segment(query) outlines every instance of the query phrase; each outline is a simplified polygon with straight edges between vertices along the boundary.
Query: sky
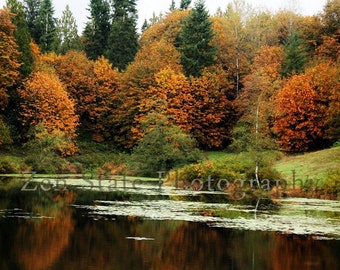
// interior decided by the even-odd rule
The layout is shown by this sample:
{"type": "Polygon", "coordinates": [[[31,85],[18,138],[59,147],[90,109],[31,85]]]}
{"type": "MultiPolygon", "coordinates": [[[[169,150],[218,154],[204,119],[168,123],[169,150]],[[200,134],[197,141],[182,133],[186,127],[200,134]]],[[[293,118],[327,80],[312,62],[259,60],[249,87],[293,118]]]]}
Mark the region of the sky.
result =
{"type": "MultiPolygon", "coordinates": [[[[293,6],[295,12],[305,15],[313,15],[322,11],[327,0],[247,0],[245,1],[254,7],[263,10],[267,9],[274,12],[282,9],[286,9],[293,6]]],[[[68,4],[76,20],[80,33],[84,28],[85,24],[88,20],[89,12],[87,9],[89,6],[90,0],[52,0],[55,10],[55,17],[60,18],[67,4],[68,4]]],[[[163,14],[167,12],[171,4],[171,0],[137,0],[137,7],[139,19],[137,27],[138,27],[138,32],[145,19],[151,18],[154,12],[157,15],[162,12],[163,14]]],[[[232,0],[205,0],[205,4],[210,14],[213,15],[220,6],[223,11],[232,0]]],[[[0,0],[0,7],[6,6],[6,0],[0,0]]],[[[180,0],[176,0],[176,7],[179,7],[180,0]]],[[[192,0],[192,6],[196,1],[197,0],[192,0]]]]}

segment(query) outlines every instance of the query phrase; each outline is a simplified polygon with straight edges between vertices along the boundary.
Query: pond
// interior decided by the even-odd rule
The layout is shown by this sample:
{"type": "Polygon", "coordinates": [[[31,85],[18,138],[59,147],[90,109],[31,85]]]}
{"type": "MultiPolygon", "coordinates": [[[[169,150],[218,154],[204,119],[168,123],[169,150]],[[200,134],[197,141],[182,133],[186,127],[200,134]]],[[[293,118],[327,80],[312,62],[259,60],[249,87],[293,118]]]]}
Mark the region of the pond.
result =
{"type": "Polygon", "coordinates": [[[110,190],[103,190],[93,186],[76,185],[55,188],[52,184],[49,189],[46,182],[42,185],[30,185],[27,191],[23,191],[21,182],[1,181],[0,188],[0,269],[170,269],[319,269],[339,269],[340,261],[340,201],[288,198],[275,200],[275,205],[263,198],[256,202],[230,201],[224,194],[197,192],[166,187],[138,185],[139,188],[129,188],[110,190]]]}

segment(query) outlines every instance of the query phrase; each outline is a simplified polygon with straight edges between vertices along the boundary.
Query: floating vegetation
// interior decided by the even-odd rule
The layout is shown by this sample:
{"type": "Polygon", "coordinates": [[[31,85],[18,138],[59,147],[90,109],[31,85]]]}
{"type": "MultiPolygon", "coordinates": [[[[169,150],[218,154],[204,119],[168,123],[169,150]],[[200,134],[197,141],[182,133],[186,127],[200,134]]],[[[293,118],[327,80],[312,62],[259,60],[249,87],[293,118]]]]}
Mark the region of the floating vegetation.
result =
{"type": "Polygon", "coordinates": [[[285,234],[310,235],[317,237],[324,237],[340,239],[340,202],[311,199],[286,199],[280,201],[280,208],[276,210],[258,209],[251,205],[242,205],[223,203],[207,203],[194,201],[154,200],[128,201],[96,201],[94,205],[75,205],[76,208],[86,209],[90,215],[105,216],[133,216],[145,219],[160,220],[174,220],[194,222],[203,222],[213,227],[219,227],[236,229],[241,230],[264,231],[273,231],[285,234]]]}

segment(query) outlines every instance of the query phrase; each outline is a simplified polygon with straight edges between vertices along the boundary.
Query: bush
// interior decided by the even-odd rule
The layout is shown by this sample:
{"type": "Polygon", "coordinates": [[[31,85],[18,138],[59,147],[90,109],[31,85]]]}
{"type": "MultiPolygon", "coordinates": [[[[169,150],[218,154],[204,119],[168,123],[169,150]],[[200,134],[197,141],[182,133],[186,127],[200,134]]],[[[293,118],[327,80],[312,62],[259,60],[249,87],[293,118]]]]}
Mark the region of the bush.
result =
{"type": "Polygon", "coordinates": [[[27,165],[31,167],[32,170],[37,172],[38,173],[54,174],[55,173],[62,173],[64,166],[66,161],[57,155],[53,153],[46,153],[46,154],[43,159],[37,155],[33,154],[28,155],[24,160],[24,161],[27,165]]]}
{"type": "Polygon", "coordinates": [[[327,174],[323,187],[324,191],[328,194],[329,194],[333,195],[337,197],[337,199],[340,199],[340,170],[336,171],[332,171],[327,174]]]}
{"type": "Polygon", "coordinates": [[[21,172],[21,166],[20,161],[14,158],[7,156],[5,157],[0,158],[0,173],[3,174],[10,174],[14,173],[16,174],[21,172]]]}
{"type": "Polygon", "coordinates": [[[187,164],[196,163],[200,158],[200,151],[195,147],[197,142],[177,126],[171,125],[167,122],[167,117],[160,114],[150,114],[147,119],[147,126],[145,129],[145,134],[138,144],[133,150],[130,163],[131,169],[144,176],[157,176],[157,171],[168,171],[174,168],[181,167],[187,164]]]}
{"type": "MultiPolygon", "coordinates": [[[[250,152],[243,153],[232,155],[227,155],[224,157],[212,161],[208,160],[197,164],[190,164],[176,171],[177,173],[173,171],[169,174],[169,181],[173,183],[177,176],[179,183],[184,183],[184,185],[189,185],[195,179],[199,179],[204,182],[210,177],[215,180],[226,179],[230,182],[233,182],[238,179],[249,180],[255,179],[255,164],[254,159],[250,152]]],[[[267,152],[259,161],[259,171],[258,175],[260,180],[266,179],[270,180],[271,185],[274,185],[276,179],[280,179],[280,173],[270,167],[273,158],[279,158],[278,154],[274,152],[267,152]]]]}

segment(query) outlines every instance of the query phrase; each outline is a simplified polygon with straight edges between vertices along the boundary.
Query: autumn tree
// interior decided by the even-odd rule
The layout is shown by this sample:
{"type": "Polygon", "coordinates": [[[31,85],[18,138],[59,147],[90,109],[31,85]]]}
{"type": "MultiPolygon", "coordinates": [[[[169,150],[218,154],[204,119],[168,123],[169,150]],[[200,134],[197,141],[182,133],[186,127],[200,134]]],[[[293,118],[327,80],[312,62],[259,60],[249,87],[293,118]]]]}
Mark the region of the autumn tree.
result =
{"type": "Polygon", "coordinates": [[[57,21],[56,28],[56,38],[54,48],[55,46],[55,51],[58,53],[65,54],[67,51],[72,50],[80,50],[81,48],[81,42],[80,38],[78,34],[78,28],[74,17],[68,5],[66,5],[66,7],[62,14],[62,17],[57,21]]]}
{"type": "Polygon", "coordinates": [[[112,64],[110,64],[108,60],[101,56],[97,61],[94,62],[93,68],[95,84],[93,90],[95,98],[92,103],[88,104],[87,112],[90,120],[89,127],[91,131],[91,136],[93,140],[100,142],[109,140],[114,141],[115,137],[117,133],[116,128],[121,120],[119,118],[118,111],[120,103],[119,99],[120,81],[120,75],[117,69],[113,69],[112,64]]]}
{"type": "Polygon", "coordinates": [[[140,131],[140,126],[139,122],[141,115],[140,107],[144,104],[147,97],[147,92],[150,86],[155,86],[155,74],[165,68],[169,68],[177,72],[182,70],[180,63],[180,54],[176,49],[173,44],[176,37],[181,28],[181,23],[189,11],[176,10],[170,13],[160,21],[150,26],[142,35],[140,41],[140,48],[133,62],[128,66],[126,70],[122,75],[122,81],[120,97],[121,101],[120,112],[119,117],[121,121],[117,127],[119,143],[125,147],[130,148],[134,146],[140,138],[140,132],[137,132],[138,136],[136,136],[136,132],[132,131],[137,127],[140,131]]]}
{"type": "MultiPolygon", "coordinates": [[[[194,102],[190,87],[190,82],[183,73],[175,71],[169,68],[165,68],[157,73],[155,77],[156,84],[148,89],[143,103],[140,104],[139,108],[140,112],[139,119],[139,125],[143,122],[148,115],[152,113],[161,114],[167,117],[170,124],[173,124],[179,127],[186,132],[189,132],[192,128],[191,124],[189,121],[189,112],[194,102]]],[[[143,130],[141,126],[138,125],[133,128],[136,137],[143,137],[143,130]]]]}
{"type": "Polygon", "coordinates": [[[324,9],[323,13],[321,14],[321,18],[323,23],[323,27],[321,31],[322,34],[325,35],[331,36],[335,34],[340,28],[340,1],[338,0],[327,0],[324,9]]]}
{"type": "Polygon", "coordinates": [[[20,60],[20,54],[18,51],[18,47],[16,43],[14,35],[15,27],[11,20],[10,13],[6,10],[0,9],[0,67],[0,112],[6,108],[8,100],[8,89],[16,84],[16,80],[18,79],[20,74],[19,71],[21,65],[20,60]]]}
{"type": "Polygon", "coordinates": [[[119,126],[117,126],[120,138],[119,143],[125,147],[130,148],[140,139],[140,136],[135,137],[136,133],[132,131],[139,126],[140,110],[140,106],[145,103],[145,98],[147,98],[147,91],[149,87],[155,84],[154,74],[167,66],[172,67],[176,70],[180,70],[179,59],[179,54],[173,46],[164,40],[163,40],[159,42],[155,42],[149,46],[143,48],[137,53],[135,61],[129,65],[126,71],[122,76],[122,83],[120,97],[121,102],[119,119],[121,119],[119,126]],[[146,65],[148,68],[144,69],[146,65]]]}
{"type": "Polygon", "coordinates": [[[92,60],[96,60],[100,56],[104,55],[107,47],[107,40],[109,35],[111,23],[110,12],[110,3],[106,0],[91,0],[89,8],[90,14],[89,21],[87,22],[83,33],[85,50],[87,57],[92,60]]]}
{"type": "Polygon", "coordinates": [[[22,100],[21,107],[22,124],[27,127],[32,126],[37,126],[42,124],[49,134],[50,133],[57,131],[61,132],[66,139],[70,140],[70,144],[66,146],[60,146],[60,150],[61,154],[66,155],[74,154],[75,150],[75,145],[71,142],[76,136],[76,128],[78,124],[78,117],[75,113],[74,103],[73,103],[59,79],[51,70],[33,72],[28,80],[27,80],[23,89],[19,90],[19,94],[22,100]]]}
{"type": "Polygon", "coordinates": [[[117,122],[121,121],[117,112],[118,95],[120,87],[120,75],[118,70],[114,69],[107,59],[101,57],[94,61],[89,60],[83,52],[75,51],[68,51],[65,55],[59,56],[51,63],[63,84],[65,85],[67,92],[75,104],[75,109],[76,113],[79,117],[80,124],[78,130],[82,137],[89,138],[101,143],[105,140],[113,140],[117,133],[117,122]]]}
{"type": "Polygon", "coordinates": [[[138,49],[138,36],[136,30],[137,21],[138,17],[136,7],[136,0],[115,0],[112,5],[113,7],[112,23],[108,39],[108,45],[105,52],[105,56],[109,59],[112,64],[120,70],[124,70],[129,63],[133,61],[138,49]]]}
{"type": "MultiPolygon", "coordinates": [[[[216,59],[216,64],[222,68],[226,74],[228,81],[232,82],[234,86],[234,96],[236,97],[240,95],[242,87],[242,79],[249,71],[249,63],[251,62],[254,55],[254,50],[251,46],[247,38],[251,34],[247,34],[246,29],[247,21],[252,9],[243,1],[234,1],[228,5],[225,12],[221,12],[212,18],[213,23],[214,37],[212,44],[218,49],[216,59]]],[[[253,35],[255,29],[251,29],[253,35]]]]}
{"type": "MultiPolygon", "coordinates": [[[[140,121],[142,122],[149,113],[159,113],[167,116],[169,122],[179,127],[194,138],[195,138],[200,146],[206,149],[220,148],[226,145],[230,138],[230,130],[235,122],[235,112],[231,101],[227,99],[227,90],[223,88],[222,80],[214,74],[208,73],[201,77],[193,80],[188,80],[184,74],[176,72],[170,69],[164,69],[155,75],[156,85],[150,87],[144,100],[143,104],[140,105],[140,110],[142,114],[140,121]]],[[[138,132],[137,125],[134,130],[138,132]]]]}
{"type": "Polygon", "coordinates": [[[233,140],[230,147],[237,151],[260,151],[274,148],[271,129],[273,124],[273,110],[274,106],[273,101],[278,91],[282,86],[282,81],[280,73],[282,60],[283,48],[278,46],[263,46],[258,52],[251,67],[251,71],[242,81],[244,87],[242,93],[236,101],[237,106],[240,117],[237,124],[233,130],[233,140]]]}
{"type": "Polygon", "coordinates": [[[215,57],[217,53],[216,47],[211,44],[214,34],[212,30],[212,23],[210,19],[203,0],[198,0],[195,5],[190,14],[187,18],[180,32],[176,43],[178,49],[181,54],[181,62],[187,76],[191,76],[197,77],[201,76],[204,68],[210,66],[215,63],[215,57]]]}
{"type": "MultiPolygon", "coordinates": [[[[335,37],[337,36],[324,36],[323,39],[322,43],[315,51],[315,57],[319,62],[326,61],[326,62],[330,61],[336,63],[338,60],[340,56],[340,40],[335,37]]],[[[339,34],[340,36],[340,31],[339,34]]]]}
{"type": "Polygon", "coordinates": [[[201,148],[208,149],[216,149],[225,147],[230,142],[231,136],[231,131],[236,121],[236,112],[233,103],[228,98],[228,94],[229,88],[225,89],[221,83],[218,76],[212,73],[205,73],[200,78],[196,78],[191,81],[191,89],[193,97],[193,104],[191,104],[190,113],[188,122],[192,125],[190,133],[194,139],[195,137],[201,148]]]}
{"type": "Polygon", "coordinates": [[[276,119],[274,125],[274,130],[278,137],[278,143],[284,151],[295,152],[299,152],[321,148],[327,146],[329,142],[329,138],[327,132],[330,123],[329,120],[331,115],[339,112],[339,106],[334,104],[339,104],[339,90],[338,71],[334,66],[326,63],[322,63],[314,67],[309,69],[303,74],[292,76],[278,93],[276,111],[276,119]]]}
{"type": "Polygon", "coordinates": [[[87,103],[91,100],[95,98],[93,92],[94,84],[93,61],[91,61],[86,57],[85,53],[76,51],[70,51],[63,55],[56,58],[52,65],[55,69],[57,74],[61,81],[65,86],[68,94],[75,102],[75,107],[76,113],[80,118],[80,122],[82,123],[86,122],[87,116],[87,103]]]}

